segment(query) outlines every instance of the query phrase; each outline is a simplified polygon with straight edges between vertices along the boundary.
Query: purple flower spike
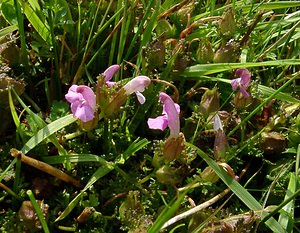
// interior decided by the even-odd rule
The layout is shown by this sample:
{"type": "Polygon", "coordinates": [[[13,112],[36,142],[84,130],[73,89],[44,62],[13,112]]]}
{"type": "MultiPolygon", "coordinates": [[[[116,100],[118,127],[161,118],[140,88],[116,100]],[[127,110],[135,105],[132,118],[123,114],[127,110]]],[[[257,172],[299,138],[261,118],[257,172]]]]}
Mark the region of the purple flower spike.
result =
{"type": "Polygon", "coordinates": [[[128,95],[133,94],[131,93],[136,93],[138,100],[141,104],[144,104],[145,100],[145,97],[140,93],[144,91],[146,87],[150,85],[151,81],[147,76],[137,76],[128,82],[123,88],[125,90],[125,94],[128,95]]]}
{"type": "Polygon", "coordinates": [[[111,82],[110,80],[112,79],[113,75],[114,75],[119,71],[121,67],[118,65],[113,65],[109,67],[103,72],[104,77],[105,75],[105,80],[108,87],[111,87],[117,83],[115,82],[111,82]]]}
{"type": "Polygon", "coordinates": [[[96,116],[94,116],[94,112],[96,105],[96,97],[94,93],[90,87],[83,85],[72,85],[69,89],[67,94],[65,96],[66,100],[70,103],[71,103],[71,110],[74,116],[84,122],[87,122],[91,120],[96,116]]]}
{"type": "Polygon", "coordinates": [[[170,96],[162,92],[160,94],[160,100],[163,104],[163,109],[162,116],[158,116],[157,118],[149,118],[147,122],[150,129],[158,129],[163,130],[168,126],[170,130],[170,137],[173,138],[178,138],[180,131],[180,123],[179,118],[180,108],[178,104],[174,103],[170,96]]]}
{"type": "Polygon", "coordinates": [[[241,78],[239,78],[233,79],[231,82],[232,89],[235,91],[239,87],[240,90],[244,97],[246,97],[246,98],[250,96],[248,92],[245,90],[249,87],[251,79],[251,74],[247,69],[243,68],[244,69],[237,69],[235,74],[241,78]]]}

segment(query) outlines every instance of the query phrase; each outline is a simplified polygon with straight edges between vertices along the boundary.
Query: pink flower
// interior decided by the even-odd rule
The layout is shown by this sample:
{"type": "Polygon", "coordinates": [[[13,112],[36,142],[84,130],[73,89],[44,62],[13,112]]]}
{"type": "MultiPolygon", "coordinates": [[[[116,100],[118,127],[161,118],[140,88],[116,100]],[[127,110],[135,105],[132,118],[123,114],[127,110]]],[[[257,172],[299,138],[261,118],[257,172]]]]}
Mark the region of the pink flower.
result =
{"type": "Polygon", "coordinates": [[[96,105],[96,97],[94,93],[90,87],[83,85],[72,85],[69,89],[67,94],[65,96],[66,100],[70,103],[71,103],[71,110],[74,116],[84,122],[87,122],[91,120],[95,117],[94,114],[95,109],[96,105]]]}
{"type": "Polygon", "coordinates": [[[109,87],[111,87],[116,84],[116,82],[112,82],[110,81],[115,74],[119,71],[121,67],[118,65],[113,65],[109,67],[103,72],[104,78],[105,76],[106,85],[109,87]]]}
{"type": "Polygon", "coordinates": [[[169,127],[170,131],[170,138],[178,138],[180,131],[180,122],[179,118],[180,108],[178,104],[174,103],[170,96],[165,93],[161,92],[159,96],[160,100],[163,104],[163,110],[162,115],[157,117],[158,118],[149,118],[147,122],[150,129],[159,129],[163,131],[167,126],[169,127]]]}
{"type": "Polygon", "coordinates": [[[237,69],[235,73],[236,75],[240,77],[240,78],[233,79],[231,82],[232,89],[235,91],[239,87],[240,90],[244,97],[246,97],[246,98],[250,96],[248,92],[245,90],[249,87],[251,79],[251,74],[247,69],[243,68],[244,69],[237,69]]]}
{"type": "Polygon", "coordinates": [[[127,96],[133,93],[134,93],[137,95],[138,101],[141,103],[139,104],[144,104],[145,102],[145,97],[140,93],[144,91],[146,87],[150,85],[151,81],[147,76],[137,76],[131,80],[126,84],[123,87],[127,96]]]}

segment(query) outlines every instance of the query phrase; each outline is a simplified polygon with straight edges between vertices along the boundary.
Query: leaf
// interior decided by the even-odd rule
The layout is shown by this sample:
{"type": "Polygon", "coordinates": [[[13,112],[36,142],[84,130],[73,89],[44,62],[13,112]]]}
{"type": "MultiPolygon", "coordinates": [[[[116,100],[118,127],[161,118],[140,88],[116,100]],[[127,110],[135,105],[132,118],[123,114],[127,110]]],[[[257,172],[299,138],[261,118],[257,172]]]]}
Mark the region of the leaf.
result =
{"type": "MultiPolygon", "coordinates": [[[[197,147],[189,143],[185,143],[189,146],[195,149],[197,153],[214,171],[223,181],[248,208],[252,210],[261,210],[263,209],[260,203],[243,187],[235,180],[226,173],[214,160],[210,158],[207,154],[197,147]]],[[[265,223],[273,232],[284,233],[285,231],[282,227],[274,218],[271,218],[265,223]]],[[[268,214],[263,212],[262,211],[262,216],[266,216],[268,214]]]]}
{"type": "MultiPolygon", "coordinates": [[[[90,188],[94,183],[107,174],[111,171],[115,169],[115,165],[119,162],[120,158],[116,158],[115,162],[109,162],[99,157],[99,159],[95,158],[95,155],[87,155],[89,156],[88,161],[96,161],[101,163],[102,165],[92,176],[89,181],[86,185],[75,198],[71,201],[67,207],[63,212],[55,221],[56,222],[61,220],[68,216],[69,214],[76,206],[84,192],[90,188]]],[[[138,141],[140,139],[136,139],[126,150],[123,155],[124,159],[128,159],[131,155],[141,149],[149,143],[149,141],[145,139],[138,141]]],[[[68,162],[81,160],[82,163],[84,159],[84,158],[80,159],[77,154],[77,156],[70,156],[71,158],[68,162]]],[[[63,161],[58,158],[56,158],[56,159],[56,163],[59,159],[61,163],[63,161]]],[[[47,159],[51,161],[50,157],[45,159],[47,160],[47,159]]],[[[85,157],[84,154],[83,157],[85,157]]]]}
{"type": "Polygon", "coordinates": [[[17,24],[13,24],[15,25],[8,26],[0,30],[0,37],[4,37],[12,33],[13,31],[18,30],[18,28],[17,24]]]}
{"type": "Polygon", "coordinates": [[[23,1],[22,0],[22,4],[23,10],[27,18],[32,25],[40,36],[44,39],[43,40],[51,44],[51,39],[50,28],[46,21],[42,21],[37,14],[29,4],[23,1]]]}
{"type": "Polygon", "coordinates": [[[53,122],[41,129],[31,138],[26,143],[21,150],[21,152],[25,154],[27,153],[41,142],[49,137],[56,132],[65,127],[68,125],[69,125],[77,120],[78,119],[74,118],[72,114],[70,114],[57,120],[53,122]]]}
{"type": "Polygon", "coordinates": [[[6,0],[1,3],[1,14],[7,22],[11,25],[17,25],[18,22],[13,0],[6,0]]]}
{"type": "Polygon", "coordinates": [[[278,60],[272,61],[258,62],[236,63],[224,63],[204,64],[200,64],[189,67],[180,75],[182,76],[190,78],[196,79],[202,78],[199,76],[213,74],[221,72],[235,69],[240,68],[248,68],[252,67],[269,66],[283,66],[296,65],[300,65],[300,59],[288,59],[284,60],[278,60]]]}
{"type": "Polygon", "coordinates": [[[98,180],[107,174],[114,169],[113,164],[108,162],[107,163],[105,166],[102,166],[99,168],[97,170],[92,176],[87,184],[80,192],[69,204],[59,217],[55,219],[54,223],[63,219],[67,216],[68,216],[71,211],[75,208],[81,197],[84,193],[87,190],[98,180]]]}

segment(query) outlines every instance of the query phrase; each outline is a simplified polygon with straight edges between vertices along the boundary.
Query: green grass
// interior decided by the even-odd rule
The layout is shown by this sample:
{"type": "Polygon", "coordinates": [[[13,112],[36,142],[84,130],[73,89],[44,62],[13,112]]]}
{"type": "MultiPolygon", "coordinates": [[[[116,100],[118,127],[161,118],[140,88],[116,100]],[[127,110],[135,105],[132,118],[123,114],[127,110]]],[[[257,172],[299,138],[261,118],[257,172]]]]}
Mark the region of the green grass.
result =
{"type": "Polygon", "coordinates": [[[299,74],[300,60],[299,1],[229,1],[129,0],[71,1],[4,0],[0,4],[0,76],[2,80],[20,79],[26,83],[25,93],[19,94],[17,82],[0,82],[0,207],[0,232],[21,232],[37,227],[30,224],[38,222],[43,232],[58,232],[62,230],[77,232],[208,232],[224,227],[245,232],[250,229],[256,232],[299,232],[299,161],[300,149],[299,74]],[[176,141],[164,150],[170,131],[150,130],[146,120],[161,115],[162,105],[158,98],[160,91],[169,94],[180,106],[180,130],[185,138],[183,150],[170,161],[164,159],[164,153],[175,146],[176,141]],[[72,84],[90,86],[98,98],[93,122],[84,123],[74,117],[64,96],[72,84]],[[83,184],[83,188],[73,187],[12,157],[10,151],[14,148],[27,156],[54,166],[83,184]],[[148,76],[152,81],[143,93],[146,99],[144,106],[139,104],[134,93],[128,97],[119,89],[138,74],[148,76]],[[230,83],[235,77],[235,70],[247,68],[251,74],[250,98],[244,99],[239,91],[233,91],[230,83]],[[18,214],[22,201],[30,200],[37,215],[32,221],[19,224],[18,214]],[[122,67],[112,80],[118,83],[112,88],[107,88],[101,75],[112,64],[118,64],[122,67]],[[227,143],[217,138],[211,118],[218,113],[220,117],[227,143]],[[49,205],[48,217],[44,217],[39,206],[40,201],[49,205]],[[225,145],[226,151],[220,158],[218,150],[225,145]],[[243,174],[238,181],[232,177],[243,174]],[[209,90],[216,90],[214,97],[209,90]],[[115,110],[113,116],[106,113],[115,110]],[[94,212],[84,212],[92,208],[94,212]]]}

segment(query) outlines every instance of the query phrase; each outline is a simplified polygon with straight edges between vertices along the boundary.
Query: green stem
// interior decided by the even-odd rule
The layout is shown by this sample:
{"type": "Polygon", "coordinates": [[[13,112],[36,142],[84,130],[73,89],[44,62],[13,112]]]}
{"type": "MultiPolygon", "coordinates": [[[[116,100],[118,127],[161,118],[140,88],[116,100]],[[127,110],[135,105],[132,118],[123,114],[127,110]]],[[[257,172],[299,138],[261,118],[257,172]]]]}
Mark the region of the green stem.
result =
{"type": "Polygon", "coordinates": [[[14,0],[14,4],[17,18],[18,24],[18,29],[20,34],[21,48],[21,52],[22,62],[25,66],[26,68],[28,65],[28,61],[26,45],[26,39],[24,30],[23,17],[21,12],[21,8],[19,2],[18,4],[18,0],[14,0]]]}
{"type": "Polygon", "coordinates": [[[39,206],[38,205],[38,204],[34,196],[32,191],[31,190],[27,190],[27,192],[26,192],[32,204],[39,219],[43,229],[45,233],[50,233],[50,232],[45,219],[39,206]]]}
{"type": "Polygon", "coordinates": [[[55,67],[54,66],[55,71],[54,78],[54,82],[51,82],[51,94],[52,100],[55,99],[59,100],[60,98],[61,100],[61,85],[59,75],[59,65],[58,58],[57,49],[54,32],[53,15],[53,13],[51,9],[48,9],[48,13],[49,23],[51,35],[53,50],[54,57],[54,61],[55,67]]]}

